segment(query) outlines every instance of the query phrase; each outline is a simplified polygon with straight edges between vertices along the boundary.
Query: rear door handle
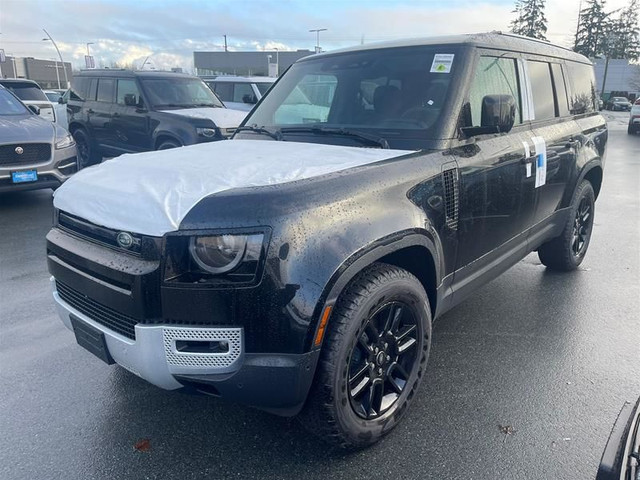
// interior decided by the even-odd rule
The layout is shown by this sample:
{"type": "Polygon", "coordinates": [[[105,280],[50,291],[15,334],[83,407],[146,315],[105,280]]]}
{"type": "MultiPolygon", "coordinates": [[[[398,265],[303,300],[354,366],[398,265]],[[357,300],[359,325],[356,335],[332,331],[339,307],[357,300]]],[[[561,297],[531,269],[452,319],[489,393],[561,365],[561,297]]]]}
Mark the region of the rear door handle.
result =
{"type": "Polygon", "coordinates": [[[116,112],[114,113],[113,113],[112,117],[115,118],[120,116],[120,114],[116,112]]]}
{"type": "Polygon", "coordinates": [[[90,108],[86,111],[89,113],[91,113],[89,114],[95,113],[93,109],[90,108]]]}

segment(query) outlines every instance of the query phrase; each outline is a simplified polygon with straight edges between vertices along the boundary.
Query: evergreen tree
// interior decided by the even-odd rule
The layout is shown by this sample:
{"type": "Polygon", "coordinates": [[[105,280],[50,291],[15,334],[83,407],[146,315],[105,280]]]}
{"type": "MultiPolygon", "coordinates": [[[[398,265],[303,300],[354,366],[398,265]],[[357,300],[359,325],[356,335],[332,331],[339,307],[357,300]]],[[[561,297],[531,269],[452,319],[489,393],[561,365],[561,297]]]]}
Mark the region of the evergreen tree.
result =
{"type": "Polygon", "coordinates": [[[611,22],[611,30],[608,35],[607,50],[605,53],[611,58],[637,60],[640,55],[640,32],[638,22],[638,9],[640,6],[639,0],[631,0],[628,6],[620,11],[618,17],[611,22]]]}
{"type": "Polygon", "coordinates": [[[579,53],[588,57],[593,58],[604,54],[607,47],[607,37],[611,28],[609,20],[610,14],[605,12],[605,0],[587,0],[586,7],[581,12],[579,16],[579,26],[576,37],[574,46],[574,50],[579,53]]]}
{"type": "Polygon", "coordinates": [[[547,20],[544,13],[545,4],[545,0],[516,0],[515,9],[512,13],[516,13],[516,19],[511,22],[510,27],[513,33],[546,41],[548,40],[545,35],[547,31],[547,20]]]}

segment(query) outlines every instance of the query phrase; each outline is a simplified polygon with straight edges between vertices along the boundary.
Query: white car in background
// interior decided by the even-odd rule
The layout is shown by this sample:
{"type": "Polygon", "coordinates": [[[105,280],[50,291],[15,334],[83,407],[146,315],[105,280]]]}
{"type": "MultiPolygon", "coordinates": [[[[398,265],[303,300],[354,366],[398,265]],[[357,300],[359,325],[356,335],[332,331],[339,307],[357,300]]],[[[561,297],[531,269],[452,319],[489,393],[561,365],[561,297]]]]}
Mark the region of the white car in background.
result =
{"type": "Polygon", "coordinates": [[[256,103],[262,98],[277,79],[272,77],[252,77],[230,76],[217,76],[213,77],[201,76],[202,80],[210,87],[228,108],[247,112],[251,110],[256,103]]]}
{"type": "Polygon", "coordinates": [[[631,109],[630,114],[628,129],[628,134],[632,134],[640,132],[640,98],[636,99],[631,109]]]}
{"type": "Polygon", "coordinates": [[[54,107],[55,115],[55,119],[56,123],[57,123],[65,128],[68,128],[68,120],[66,102],[64,95],[66,91],[64,90],[43,90],[43,91],[47,97],[52,103],[54,107]]]}
{"type": "MultiPolygon", "coordinates": [[[[54,104],[48,98],[38,84],[34,81],[26,79],[0,79],[0,84],[13,93],[27,106],[33,105],[39,108],[40,116],[53,122],[56,122],[56,116],[54,104]]],[[[61,125],[65,127],[66,125],[61,125]]]]}

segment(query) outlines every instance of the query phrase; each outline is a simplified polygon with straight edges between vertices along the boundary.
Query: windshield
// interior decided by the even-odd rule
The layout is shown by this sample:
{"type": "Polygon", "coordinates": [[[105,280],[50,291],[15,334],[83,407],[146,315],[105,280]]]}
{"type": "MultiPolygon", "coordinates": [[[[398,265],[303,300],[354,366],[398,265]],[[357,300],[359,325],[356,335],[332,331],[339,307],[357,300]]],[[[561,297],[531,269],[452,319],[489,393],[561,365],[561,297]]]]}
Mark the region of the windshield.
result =
{"type": "Polygon", "coordinates": [[[57,92],[49,91],[50,92],[45,92],[45,94],[50,101],[55,103],[59,101],[62,96],[63,95],[57,92]]]}
{"type": "Polygon", "coordinates": [[[28,109],[8,91],[0,87],[0,115],[23,115],[29,113],[28,109]]]}
{"type": "Polygon", "coordinates": [[[265,94],[268,90],[273,84],[274,83],[256,83],[256,85],[261,95],[264,96],[265,94]]]}
{"type": "Polygon", "coordinates": [[[182,77],[166,78],[142,78],[142,84],[152,108],[184,108],[207,107],[219,107],[224,108],[220,101],[211,90],[206,86],[202,80],[193,78],[180,78],[182,77]]]}
{"type": "Polygon", "coordinates": [[[245,125],[281,130],[286,137],[287,132],[323,128],[353,130],[374,134],[387,140],[392,147],[395,139],[424,139],[433,138],[448,94],[449,85],[457,64],[453,60],[456,49],[451,47],[422,46],[379,50],[371,50],[314,58],[294,64],[291,68],[269,92],[265,99],[246,121],[245,125]],[[448,63],[443,67],[440,61],[448,59],[448,63]]]}
{"type": "Polygon", "coordinates": [[[35,100],[38,101],[48,101],[47,97],[41,89],[36,85],[32,83],[28,82],[21,83],[17,82],[12,82],[10,83],[4,84],[5,88],[11,90],[16,96],[22,100],[29,101],[35,100]]]}
{"type": "Polygon", "coordinates": [[[627,98],[621,97],[615,97],[614,96],[613,101],[618,102],[626,102],[628,101],[627,98]]]}

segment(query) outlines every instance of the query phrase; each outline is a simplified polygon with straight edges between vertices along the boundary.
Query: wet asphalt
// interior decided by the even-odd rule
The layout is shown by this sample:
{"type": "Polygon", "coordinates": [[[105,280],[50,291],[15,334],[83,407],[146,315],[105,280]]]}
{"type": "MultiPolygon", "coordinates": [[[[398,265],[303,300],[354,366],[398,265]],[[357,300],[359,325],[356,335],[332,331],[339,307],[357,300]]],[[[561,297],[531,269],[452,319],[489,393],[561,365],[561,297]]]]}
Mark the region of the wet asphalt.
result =
{"type": "Polygon", "coordinates": [[[75,344],[74,334],[65,329],[54,312],[45,260],[45,235],[52,221],[51,191],[27,192],[0,196],[0,479],[8,479],[320,479],[593,479],[609,434],[623,403],[640,397],[640,135],[626,135],[626,113],[609,114],[611,133],[603,187],[596,205],[595,230],[586,260],[578,271],[568,274],[549,273],[532,254],[441,318],[434,327],[434,343],[425,381],[404,422],[377,446],[352,454],[332,450],[308,434],[294,421],[215,399],[159,390],[118,367],[106,365],[75,344]],[[133,446],[146,439],[148,448],[138,451],[133,446]]]}

